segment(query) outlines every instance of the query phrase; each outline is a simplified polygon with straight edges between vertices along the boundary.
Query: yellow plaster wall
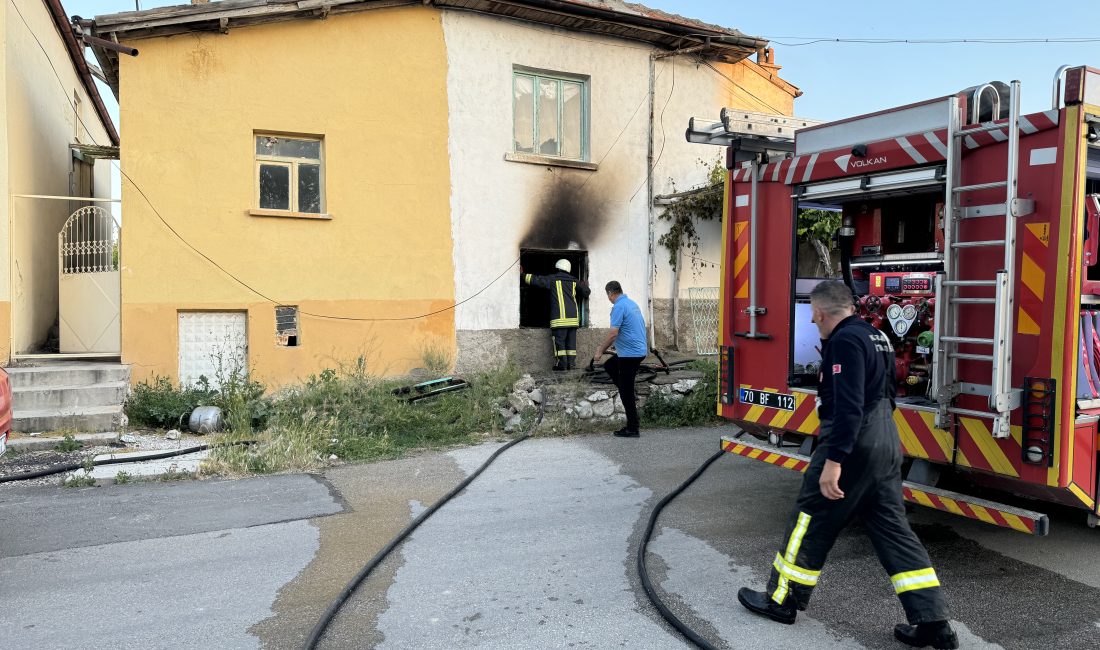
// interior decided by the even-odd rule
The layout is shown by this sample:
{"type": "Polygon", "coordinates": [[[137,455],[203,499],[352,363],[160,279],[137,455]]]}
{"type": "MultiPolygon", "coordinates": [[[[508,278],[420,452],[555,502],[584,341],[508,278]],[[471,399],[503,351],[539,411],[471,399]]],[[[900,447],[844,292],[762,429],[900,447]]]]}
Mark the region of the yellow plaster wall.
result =
{"type": "Polygon", "coordinates": [[[731,84],[720,84],[720,99],[725,102],[718,105],[759,112],[793,115],[795,97],[792,93],[793,88],[784,82],[774,83],[771,78],[780,78],[778,71],[758,64],[751,60],[746,60],[733,64],[714,64],[726,77],[738,85],[734,89],[731,84]]]}
{"type": "Polygon", "coordinates": [[[122,361],[134,364],[134,382],[157,374],[178,377],[178,310],[249,310],[249,363],[260,378],[275,386],[366,355],[378,372],[397,375],[421,364],[420,352],[430,345],[454,355],[454,316],[449,310],[426,320],[366,323],[301,317],[302,346],[295,349],[275,346],[274,305],[231,278],[231,274],[270,299],[314,313],[357,318],[399,318],[447,308],[454,299],[447,134],[446,59],[439,11],[423,8],[383,10],[235,29],[226,34],[195,34],[135,41],[142,55],[121,60],[121,118],[124,170],[134,183],[124,180],[122,361]],[[249,216],[254,200],[254,131],[323,135],[327,221],[249,216]],[[153,209],[180,235],[225,270],[220,270],[172,235],[153,209]]]}

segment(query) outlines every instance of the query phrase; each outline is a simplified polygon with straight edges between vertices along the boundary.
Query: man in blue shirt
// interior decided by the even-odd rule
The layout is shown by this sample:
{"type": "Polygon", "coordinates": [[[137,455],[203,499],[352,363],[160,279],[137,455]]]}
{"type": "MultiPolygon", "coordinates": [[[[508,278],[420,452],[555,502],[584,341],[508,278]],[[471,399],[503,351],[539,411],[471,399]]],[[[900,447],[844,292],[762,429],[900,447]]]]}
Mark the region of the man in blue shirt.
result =
{"type": "Polygon", "coordinates": [[[641,311],[636,303],[624,294],[619,281],[609,281],[605,287],[607,297],[613,305],[611,313],[611,332],[599,347],[593,358],[594,363],[598,362],[607,349],[614,343],[617,352],[602,366],[617,387],[627,418],[626,426],[612,434],[619,437],[640,437],[639,426],[634,383],[638,369],[647,352],[647,340],[646,327],[641,311]]]}

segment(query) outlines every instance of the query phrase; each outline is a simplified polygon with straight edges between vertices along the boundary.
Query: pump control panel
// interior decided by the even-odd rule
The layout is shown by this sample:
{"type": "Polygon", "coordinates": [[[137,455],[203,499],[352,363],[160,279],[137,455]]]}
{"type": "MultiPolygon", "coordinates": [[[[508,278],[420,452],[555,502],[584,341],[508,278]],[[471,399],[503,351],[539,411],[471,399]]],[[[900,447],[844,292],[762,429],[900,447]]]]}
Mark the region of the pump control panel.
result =
{"type": "Polygon", "coordinates": [[[870,295],[883,297],[888,296],[934,296],[935,273],[891,272],[879,272],[870,274],[870,295]]]}

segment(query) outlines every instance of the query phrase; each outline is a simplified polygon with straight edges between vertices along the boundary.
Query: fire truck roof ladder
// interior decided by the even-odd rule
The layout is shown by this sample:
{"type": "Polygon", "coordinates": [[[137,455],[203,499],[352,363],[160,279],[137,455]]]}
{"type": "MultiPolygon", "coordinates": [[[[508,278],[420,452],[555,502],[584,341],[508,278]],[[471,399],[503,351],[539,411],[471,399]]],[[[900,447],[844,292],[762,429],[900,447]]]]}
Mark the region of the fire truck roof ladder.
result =
{"type": "Polygon", "coordinates": [[[934,347],[936,358],[932,389],[939,404],[936,425],[947,430],[954,415],[991,419],[993,437],[1009,438],[1011,412],[1021,405],[1022,391],[1011,384],[1013,291],[1015,276],[1016,219],[1033,212],[1034,202],[1017,198],[1020,125],[1020,81],[1012,81],[1010,88],[1007,133],[1007,171],[1005,180],[967,185],[962,185],[962,163],[963,141],[966,136],[1005,127],[999,120],[1001,112],[999,93],[991,83],[975,89],[969,100],[973,112],[967,124],[961,123],[960,101],[958,96],[949,99],[946,205],[943,216],[944,244],[944,273],[936,277],[936,330],[934,347]],[[959,277],[959,251],[972,248],[1003,248],[1004,266],[990,278],[959,277]],[[959,335],[959,305],[994,305],[993,330],[989,338],[959,335]],[[1004,216],[1004,238],[993,240],[965,240],[960,237],[959,224],[963,219],[1004,216]],[[991,362],[991,381],[989,385],[960,382],[958,376],[958,360],[991,362]],[[963,199],[965,194],[1002,187],[1006,190],[1005,204],[965,207],[963,199]],[[953,405],[960,392],[988,396],[988,411],[960,408],[953,405]],[[993,95],[993,117],[989,122],[977,123],[980,100],[988,90],[993,95]],[[994,289],[994,297],[959,296],[959,288],[990,287],[994,289]],[[991,347],[991,353],[985,354],[958,351],[959,344],[991,347]]]}

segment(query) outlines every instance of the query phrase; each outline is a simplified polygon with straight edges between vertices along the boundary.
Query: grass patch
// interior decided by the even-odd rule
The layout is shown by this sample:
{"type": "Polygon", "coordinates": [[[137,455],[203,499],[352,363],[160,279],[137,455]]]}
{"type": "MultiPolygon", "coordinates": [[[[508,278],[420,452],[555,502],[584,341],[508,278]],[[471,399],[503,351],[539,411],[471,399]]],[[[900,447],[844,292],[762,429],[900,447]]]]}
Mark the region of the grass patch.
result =
{"type": "Polygon", "coordinates": [[[174,384],[169,378],[159,376],[148,382],[143,381],[135,387],[125,406],[126,413],[132,424],[156,428],[172,428],[183,429],[187,427],[189,418],[194,409],[201,406],[217,406],[222,410],[224,423],[229,430],[248,434],[256,427],[262,427],[270,411],[270,400],[265,397],[266,387],[253,379],[247,370],[232,369],[219,373],[218,387],[214,388],[206,377],[200,377],[198,382],[190,387],[174,384]]]}
{"type": "Polygon", "coordinates": [[[83,448],[83,443],[77,440],[76,439],[74,433],[65,433],[62,439],[55,448],[57,451],[65,453],[77,451],[83,448]]]}
{"type": "MultiPolygon", "coordinates": [[[[354,366],[340,370],[328,370],[310,377],[303,385],[289,389],[268,404],[263,429],[249,437],[258,440],[254,445],[216,446],[204,466],[204,471],[220,473],[267,473],[285,471],[311,471],[327,463],[331,454],[348,461],[398,458],[411,450],[440,448],[473,442],[477,434],[500,431],[500,409],[521,373],[512,365],[470,377],[471,388],[410,403],[391,392],[408,382],[378,379],[367,372],[364,360],[360,359],[354,366]]],[[[235,437],[244,433],[235,429],[235,437]]]]}
{"type": "Polygon", "coordinates": [[[134,478],[132,475],[124,471],[120,471],[116,473],[115,482],[117,484],[125,484],[133,482],[134,478]]]}
{"type": "Polygon", "coordinates": [[[703,373],[703,377],[690,394],[683,396],[664,395],[659,393],[651,393],[640,413],[640,418],[643,426],[666,428],[692,426],[705,426],[715,424],[720,420],[717,414],[718,369],[716,361],[706,360],[697,360],[687,365],[686,369],[695,370],[703,373]]]}
{"type": "Polygon", "coordinates": [[[64,487],[70,488],[93,487],[97,485],[96,480],[88,474],[75,474],[66,478],[63,483],[64,487]]]}
{"type": "Polygon", "coordinates": [[[135,386],[125,405],[125,411],[131,424],[156,428],[184,428],[187,419],[196,407],[213,404],[214,392],[204,379],[199,385],[188,387],[178,386],[166,377],[157,376],[150,382],[143,381],[135,386]]]}

